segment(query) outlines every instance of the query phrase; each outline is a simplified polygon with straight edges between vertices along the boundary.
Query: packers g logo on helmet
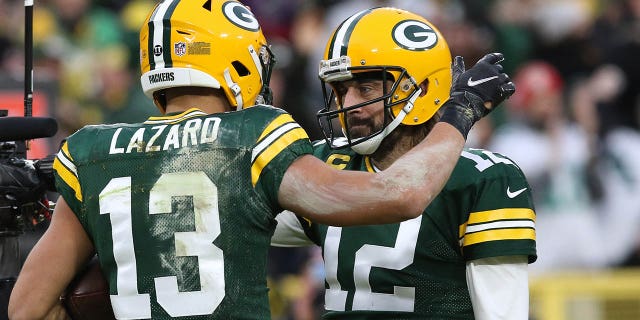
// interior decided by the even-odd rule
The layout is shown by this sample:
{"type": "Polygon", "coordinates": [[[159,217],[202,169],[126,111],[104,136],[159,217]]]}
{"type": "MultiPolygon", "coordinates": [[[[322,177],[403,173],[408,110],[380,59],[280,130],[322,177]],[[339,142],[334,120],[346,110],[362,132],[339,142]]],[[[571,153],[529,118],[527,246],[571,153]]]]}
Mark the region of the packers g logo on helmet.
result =
{"type": "Polygon", "coordinates": [[[237,26],[250,31],[258,31],[260,27],[259,23],[255,17],[245,6],[240,3],[234,2],[227,2],[223,4],[222,10],[225,16],[230,21],[237,26]]]}
{"type": "Polygon", "coordinates": [[[407,20],[399,23],[392,29],[392,37],[397,44],[403,48],[408,50],[419,51],[426,50],[434,47],[438,40],[438,35],[430,26],[423,22],[415,20],[407,20]]]}

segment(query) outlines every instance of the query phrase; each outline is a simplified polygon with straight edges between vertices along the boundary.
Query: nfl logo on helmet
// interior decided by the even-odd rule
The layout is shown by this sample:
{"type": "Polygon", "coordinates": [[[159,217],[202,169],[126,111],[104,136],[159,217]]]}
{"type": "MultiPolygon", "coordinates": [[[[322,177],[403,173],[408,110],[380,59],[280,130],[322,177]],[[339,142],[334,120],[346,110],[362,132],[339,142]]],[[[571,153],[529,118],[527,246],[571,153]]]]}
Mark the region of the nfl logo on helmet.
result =
{"type": "Polygon", "coordinates": [[[177,56],[183,56],[186,52],[186,43],[182,42],[178,42],[174,44],[174,51],[177,56]]]}

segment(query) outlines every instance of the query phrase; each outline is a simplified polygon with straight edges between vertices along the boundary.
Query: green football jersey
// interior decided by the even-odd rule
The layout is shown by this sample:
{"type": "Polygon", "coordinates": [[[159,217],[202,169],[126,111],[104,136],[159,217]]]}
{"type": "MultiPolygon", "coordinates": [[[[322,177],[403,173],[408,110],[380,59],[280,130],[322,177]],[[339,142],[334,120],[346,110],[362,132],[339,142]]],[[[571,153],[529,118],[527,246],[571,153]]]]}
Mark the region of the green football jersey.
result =
{"type": "MultiPolygon", "coordinates": [[[[299,217],[305,233],[315,243],[323,248],[326,278],[325,306],[327,310],[324,319],[474,319],[473,312],[465,275],[466,261],[497,256],[521,255],[528,256],[531,263],[536,260],[535,235],[535,217],[530,188],[523,173],[516,164],[502,155],[479,149],[466,149],[462,153],[451,177],[442,191],[418,218],[394,224],[344,227],[333,227],[312,223],[299,217]]],[[[324,142],[314,144],[315,155],[340,170],[376,171],[369,157],[357,154],[350,150],[331,150],[324,142]]]]}
{"type": "Polygon", "coordinates": [[[88,126],[71,135],[58,153],[54,166],[58,191],[75,213],[95,246],[103,272],[109,284],[112,305],[116,316],[121,318],[190,319],[270,319],[266,280],[266,265],[269,243],[275,227],[275,215],[282,210],[277,201],[277,193],[286,169],[298,156],[312,153],[312,146],[304,130],[283,110],[266,106],[256,106],[241,111],[208,115],[195,108],[183,113],[149,118],[145,123],[88,126]]]}

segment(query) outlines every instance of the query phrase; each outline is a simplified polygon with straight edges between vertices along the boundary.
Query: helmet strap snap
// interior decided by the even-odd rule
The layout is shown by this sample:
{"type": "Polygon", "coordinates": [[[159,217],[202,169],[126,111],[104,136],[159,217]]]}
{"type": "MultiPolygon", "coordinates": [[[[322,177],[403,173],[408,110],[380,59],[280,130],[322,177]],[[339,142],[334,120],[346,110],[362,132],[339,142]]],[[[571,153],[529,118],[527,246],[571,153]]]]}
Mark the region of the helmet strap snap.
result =
{"type": "Polygon", "coordinates": [[[241,94],[241,89],[239,85],[232,80],[230,73],[229,68],[226,68],[224,72],[224,78],[227,85],[233,94],[236,100],[237,104],[237,110],[242,110],[243,104],[243,102],[241,94]]]}

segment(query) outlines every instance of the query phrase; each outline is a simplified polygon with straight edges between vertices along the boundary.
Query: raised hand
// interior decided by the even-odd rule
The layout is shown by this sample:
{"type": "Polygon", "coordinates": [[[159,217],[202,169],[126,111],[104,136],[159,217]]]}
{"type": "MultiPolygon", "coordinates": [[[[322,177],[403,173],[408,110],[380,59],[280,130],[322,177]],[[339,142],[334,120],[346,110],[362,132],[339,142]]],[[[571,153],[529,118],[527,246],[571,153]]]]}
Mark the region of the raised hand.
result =
{"type": "Polygon", "coordinates": [[[464,59],[459,56],[455,57],[452,67],[452,84],[449,100],[445,103],[443,116],[440,121],[449,123],[455,127],[466,137],[473,124],[488,114],[498,105],[515,92],[515,85],[504,71],[501,62],[505,59],[501,53],[491,53],[486,55],[481,59],[469,70],[465,70],[464,59]]]}
{"type": "Polygon", "coordinates": [[[486,55],[481,59],[470,69],[465,71],[464,62],[463,58],[458,56],[454,59],[454,63],[452,67],[453,79],[451,91],[451,96],[467,93],[471,93],[477,96],[484,102],[491,102],[492,106],[496,106],[512,95],[515,91],[515,86],[507,74],[503,72],[503,67],[500,63],[505,60],[502,53],[491,53],[486,55]]]}

